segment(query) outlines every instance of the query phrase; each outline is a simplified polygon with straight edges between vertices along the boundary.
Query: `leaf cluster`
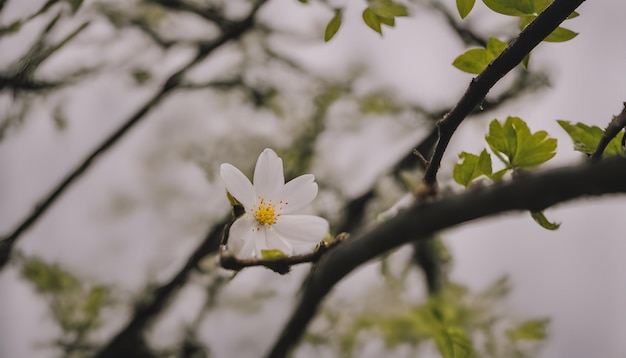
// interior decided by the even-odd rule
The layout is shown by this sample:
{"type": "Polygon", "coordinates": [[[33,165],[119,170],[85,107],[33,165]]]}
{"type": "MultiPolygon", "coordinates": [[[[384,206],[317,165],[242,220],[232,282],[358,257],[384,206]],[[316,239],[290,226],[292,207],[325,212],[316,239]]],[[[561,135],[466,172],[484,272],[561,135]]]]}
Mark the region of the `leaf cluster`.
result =
{"type": "MultiPolygon", "coordinates": [[[[453,170],[453,180],[467,188],[475,179],[484,176],[494,181],[501,180],[504,175],[511,170],[514,174],[520,171],[537,167],[552,158],[556,154],[557,140],[553,138],[549,138],[547,132],[543,131],[531,132],[525,121],[517,117],[508,117],[503,124],[495,118],[489,125],[489,133],[484,137],[492,153],[504,164],[505,168],[493,174],[491,157],[485,148],[479,155],[466,152],[459,153],[460,162],[456,164],[453,170]]],[[[540,225],[549,230],[556,230],[560,224],[549,222],[542,212],[531,212],[532,218],[540,225]]]]}
{"type": "MultiPolygon", "coordinates": [[[[505,15],[519,17],[519,26],[520,30],[524,30],[529,24],[535,20],[538,15],[548,7],[552,0],[483,0],[484,4],[493,11],[505,15]]],[[[506,43],[492,37],[485,48],[479,48],[471,49],[459,56],[454,60],[453,65],[462,71],[474,74],[482,72],[487,66],[494,59],[506,48],[506,43]]],[[[564,42],[572,39],[577,36],[577,32],[561,27],[557,27],[553,32],[542,40],[546,42],[564,42]]],[[[462,18],[467,17],[473,8],[476,0],[457,0],[456,3],[459,14],[462,18]]],[[[530,55],[527,55],[522,63],[525,70],[527,68],[530,55]]],[[[574,12],[568,18],[578,17],[578,13],[574,12]]]]}
{"type": "MultiPolygon", "coordinates": [[[[334,345],[346,357],[358,356],[360,347],[368,341],[382,339],[387,353],[393,352],[400,347],[408,348],[414,355],[419,356],[419,351],[424,344],[432,341],[443,358],[498,357],[506,356],[529,357],[537,344],[548,338],[547,331],[548,319],[532,319],[518,323],[510,318],[499,314],[499,307],[509,294],[510,286],[507,279],[502,277],[482,291],[474,292],[461,285],[449,281],[437,294],[429,295],[423,303],[415,303],[414,299],[408,300],[398,293],[404,286],[391,286],[383,290],[379,289],[367,297],[372,298],[381,294],[385,306],[378,309],[368,307],[351,316],[344,310],[339,311],[332,307],[326,308],[322,317],[331,328],[318,332],[308,332],[303,342],[314,345],[334,345]]],[[[405,281],[408,276],[404,274],[389,282],[405,281]]]]}
{"type": "MultiPolygon", "coordinates": [[[[393,0],[368,0],[368,5],[362,13],[362,18],[365,24],[370,28],[381,35],[382,35],[382,26],[386,25],[390,27],[394,27],[396,17],[404,17],[408,16],[408,11],[405,5],[399,3],[393,0]]],[[[326,42],[330,41],[338,31],[342,23],[343,9],[338,8],[326,27],[324,38],[326,42]]]]}
{"type": "Polygon", "coordinates": [[[503,124],[495,118],[489,125],[489,131],[485,139],[493,154],[504,164],[505,168],[495,173],[492,172],[492,166],[491,157],[485,149],[479,155],[463,152],[458,156],[462,161],[454,166],[453,176],[456,182],[467,187],[477,178],[483,175],[495,181],[499,180],[508,172],[529,169],[536,167],[552,158],[556,154],[557,140],[553,138],[549,138],[547,132],[543,131],[531,132],[525,121],[518,117],[508,117],[503,124]]]}

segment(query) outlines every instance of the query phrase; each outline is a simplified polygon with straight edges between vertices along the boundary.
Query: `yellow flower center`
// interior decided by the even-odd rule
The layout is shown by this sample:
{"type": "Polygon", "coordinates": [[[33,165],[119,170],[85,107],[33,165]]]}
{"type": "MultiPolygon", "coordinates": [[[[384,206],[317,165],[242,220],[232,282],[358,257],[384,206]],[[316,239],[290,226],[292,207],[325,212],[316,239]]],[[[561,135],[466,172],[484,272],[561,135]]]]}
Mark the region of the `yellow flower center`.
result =
{"type": "Polygon", "coordinates": [[[262,225],[271,225],[275,224],[278,218],[282,214],[277,213],[277,209],[270,200],[268,204],[263,197],[259,197],[259,204],[258,208],[254,212],[254,216],[258,222],[262,225]]]}

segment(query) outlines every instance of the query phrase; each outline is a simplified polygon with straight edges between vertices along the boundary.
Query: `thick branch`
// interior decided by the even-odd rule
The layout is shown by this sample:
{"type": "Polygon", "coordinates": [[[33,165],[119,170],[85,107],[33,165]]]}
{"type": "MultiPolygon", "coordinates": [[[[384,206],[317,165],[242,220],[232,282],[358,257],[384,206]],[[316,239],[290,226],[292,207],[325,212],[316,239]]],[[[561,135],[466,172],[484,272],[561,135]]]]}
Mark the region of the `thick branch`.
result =
{"type": "Polygon", "coordinates": [[[246,18],[238,22],[227,31],[214,40],[199,45],[197,55],[187,64],[168,78],[159,91],[113,133],[107,138],[85,159],[60,182],[50,193],[46,195],[20,225],[13,232],[0,240],[0,269],[2,269],[8,260],[12,247],[21,234],[31,227],[72,184],[90,168],[93,162],[112,147],[132,128],[138,123],[172,91],[180,84],[185,73],[193,66],[201,61],[215,49],[232,40],[236,39],[253,27],[255,16],[258,10],[267,0],[259,0],[246,18]]]}
{"type": "Polygon", "coordinates": [[[435,186],[437,173],[444,153],[450,140],[456,129],[471,111],[478,106],[485,97],[490,89],[506,74],[521,62],[525,56],[545,38],[585,0],[556,0],[521,32],[517,39],[511,42],[507,48],[480,74],[472,80],[464,95],[454,108],[439,123],[439,140],[424,176],[424,182],[430,189],[435,186]]]}
{"type": "Polygon", "coordinates": [[[607,127],[604,134],[599,143],[596,149],[592,155],[591,154],[590,160],[599,160],[602,156],[606,148],[614,137],[617,136],[620,131],[626,127],[626,102],[623,102],[624,107],[621,112],[621,113],[614,117],[607,127]]]}
{"type": "Polygon", "coordinates": [[[526,210],[539,211],[558,203],[585,196],[595,196],[614,193],[626,193],[626,158],[614,157],[598,162],[586,162],[577,166],[561,168],[519,178],[513,181],[499,183],[487,188],[467,191],[435,202],[416,205],[365,234],[345,242],[324,256],[303,287],[298,305],[270,353],[267,357],[284,357],[293,346],[298,342],[321,302],[335,284],[357,267],[371,259],[386,252],[416,239],[423,240],[438,231],[466,222],[510,211],[526,210]]]}

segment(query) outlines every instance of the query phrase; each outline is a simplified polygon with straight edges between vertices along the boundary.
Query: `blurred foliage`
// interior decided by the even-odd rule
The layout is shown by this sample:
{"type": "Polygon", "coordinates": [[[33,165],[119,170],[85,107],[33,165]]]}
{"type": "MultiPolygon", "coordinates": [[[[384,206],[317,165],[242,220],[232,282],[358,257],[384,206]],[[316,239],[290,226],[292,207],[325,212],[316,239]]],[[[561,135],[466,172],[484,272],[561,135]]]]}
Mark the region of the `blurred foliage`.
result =
{"type": "Polygon", "coordinates": [[[350,91],[350,84],[344,85],[330,84],[322,88],[313,100],[314,104],[314,110],[309,119],[304,125],[299,134],[288,149],[282,155],[285,165],[285,176],[287,180],[300,175],[309,169],[315,154],[315,147],[318,137],[322,134],[326,127],[326,121],[329,109],[342,95],[350,91]]]}
{"type": "Polygon", "coordinates": [[[360,111],[365,114],[393,114],[398,111],[398,107],[396,103],[394,98],[385,92],[378,92],[374,93],[371,93],[361,98],[360,103],[360,111]]]}
{"type": "MultiPolygon", "coordinates": [[[[304,342],[316,346],[325,346],[344,356],[357,356],[361,347],[370,340],[381,340],[389,352],[406,346],[416,354],[427,344],[434,344],[444,357],[531,357],[546,336],[547,320],[533,320],[517,323],[498,312],[511,288],[504,277],[483,291],[473,292],[461,284],[442,279],[444,283],[437,292],[417,298],[406,292],[421,284],[414,281],[418,264],[390,253],[380,263],[383,287],[376,287],[364,298],[362,310],[358,305],[327,307],[319,319],[331,328],[322,332],[309,332],[304,342]],[[523,345],[530,340],[537,345],[523,345]]],[[[259,24],[253,35],[237,42],[235,51],[244,59],[234,61],[214,80],[195,83],[185,82],[179,88],[186,90],[211,90],[210,94],[240,107],[249,106],[261,114],[270,114],[277,119],[292,119],[298,124],[280,154],[284,159],[287,179],[308,171],[314,159],[319,140],[324,133],[332,106],[349,95],[358,110],[358,121],[365,115],[387,115],[395,121],[403,112],[424,125],[423,118],[438,120],[440,111],[426,111],[417,104],[401,105],[392,92],[376,88],[363,96],[354,96],[352,86],[361,73],[351,74],[347,80],[328,79],[302,66],[287,55],[276,52],[268,45],[270,36],[281,32],[265,24],[259,24]],[[313,85],[294,90],[284,85],[287,68],[313,85]],[[295,115],[296,110],[310,104],[310,111],[302,115],[295,115]],[[305,98],[294,104],[292,98],[305,98]]],[[[22,274],[49,303],[53,317],[63,331],[62,340],[68,356],[88,345],[87,337],[101,324],[103,310],[111,301],[108,287],[87,284],[57,265],[50,265],[35,257],[23,261],[22,274]]],[[[16,61],[10,72],[0,74],[21,80],[30,87],[12,87],[3,82],[0,91],[7,91],[20,100],[58,89],[89,72],[80,70],[56,79],[41,79],[38,70],[44,61],[76,39],[91,22],[82,22],[58,41],[52,41],[54,29],[82,10],[83,0],[51,0],[29,17],[16,20],[0,28],[0,36],[12,36],[19,33],[28,22],[40,16],[49,22],[25,56],[16,61]]],[[[99,2],[93,6],[122,35],[139,30],[163,53],[177,45],[193,48],[207,41],[171,34],[168,30],[185,21],[172,16],[179,11],[195,12],[192,8],[213,10],[212,2],[192,1],[157,1],[109,3],[99,2]],[[174,9],[162,4],[193,6],[174,9]]],[[[396,18],[408,16],[409,12],[403,2],[390,0],[368,0],[362,15],[365,24],[381,35],[383,25],[394,27],[396,18]]],[[[466,187],[482,175],[493,178],[490,155],[485,150],[479,155],[462,152],[460,166],[455,169],[454,179],[466,187]]],[[[261,145],[261,135],[234,134],[221,142],[205,143],[209,166],[222,154],[234,151],[233,157],[248,155],[250,146],[261,145]]],[[[506,48],[506,43],[492,36],[485,48],[469,50],[455,61],[455,66],[472,73],[478,73],[506,48]]],[[[164,357],[207,357],[211,350],[197,337],[201,314],[175,345],[159,352],[164,357]]],[[[272,287],[247,292],[245,297],[222,297],[220,309],[231,309],[248,314],[258,313],[268,299],[279,299],[272,287]]],[[[180,181],[172,180],[147,195],[151,200],[172,202],[176,196],[188,208],[194,202],[181,191],[180,181]]],[[[159,68],[144,64],[126,68],[135,84],[148,87],[157,77],[159,68]]],[[[212,269],[200,270],[209,294],[205,309],[214,308],[216,292],[228,281],[211,276],[216,272],[212,269]]],[[[446,276],[450,268],[451,254],[440,240],[430,240],[431,252],[446,276]]],[[[330,41],[340,31],[344,12],[336,8],[324,32],[324,41],[330,41]]],[[[135,196],[113,198],[123,217],[137,206],[135,196]]],[[[137,302],[137,307],[147,307],[166,286],[147,285],[145,301],[137,302]]],[[[514,153],[500,150],[512,168],[532,166],[514,153]]],[[[60,105],[54,111],[54,121],[59,129],[67,128],[69,121],[60,105]]],[[[524,140],[529,139],[533,151],[539,146],[544,157],[550,156],[527,129],[520,125],[524,140]]],[[[467,16],[473,7],[474,0],[457,0],[461,17],[467,16]]],[[[172,145],[158,141],[161,152],[155,154],[162,161],[172,153],[172,145]]],[[[504,137],[494,134],[490,137],[497,150],[499,141],[512,142],[511,132],[504,130],[504,137]]],[[[16,116],[8,116],[0,121],[0,137],[16,116]]],[[[536,13],[522,12],[520,19],[522,26],[536,13]]],[[[177,119],[176,130],[164,131],[170,134],[186,126],[177,119]]],[[[415,183],[417,176],[412,172],[407,182],[415,183]]],[[[383,197],[389,193],[377,189],[376,195],[383,197]]],[[[572,34],[553,34],[561,40],[572,34]]],[[[206,226],[206,216],[202,212],[201,224],[206,226]]],[[[178,224],[188,218],[174,217],[178,224]]],[[[20,107],[25,114],[28,105],[20,107]]],[[[163,313],[157,308],[154,315],[163,313]]],[[[515,97],[522,89],[515,89],[515,97]]],[[[210,17],[216,14],[203,12],[210,17]]]]}
{"type": "MultiPolygon", "coordinates": [[[[57,90],[72,84],[96,69],[83,66],[75,66],[71,72],[62,74],[52,77],[48,75],[42,75],[40,69],[42,65],[79,36],[90,25],[90,21],[82,21],[69,32],[63,28],[68,20],[72,20],[81,7],[83,0],[49,0],[39,8],[26,17],[14,20],[5,26],[0,23],[0,38],[10,36],[19,36],[22,30],[36,20],[44,21],[47,23],[31,43],[27,52],[17,58],[13,58],[6,68],[0,70],[0,96],[10,96],[14,102],[10,110],[0,114],[0,141],[8,129],[20,126],[25,120],[35,102],[57,90]],[[64,34],[59,40],[59,33],[64,34]]],[[[68,122],[55,114],[52,118],[60,129],[65,129],[68,122]]]]}
{"type": "Polygon", "coordinates": [[[88,346],[87,341],[89,334],[99,327],[102,322],[101,312],[110,302],[109,288],[101,285],[93,285],[82,282],[74,275],[55,264],[48,264],[38,258],[25,258],[21,271],[22,276],[33,284],[38,292],[49,302],[51,315],[64,333],[58,342],[62,342],[68,354],[88,346]]]}
{"type": "Polygon", "coordinates": [[[415,285],[415,267],[403,257],[401,251],[384,258],[381,269],[383,287],[374,284],[361,299],[360,303],[328,303],[301,343],[312,346],[321,351],[329,348],[343,357],[357,357],[371,345],[378,347],[375,341],[380,340],[384,343],[384,351],[379,352],[383,356],[395,356],[399,355],[418,356],[433,343],[443,358],[476,357],[494,358],[509,357],[534,357],[547,337],[547,319],[520,321],[511,317],[503,308],[511,288],[507,277],[502,277],[483,290],[475,292],[463,285],[449,281],[436,293],[418,298],[407,293],[408,288],[415,285]],[[400,271],[383,267],[390,263],[400,267],[400,271]]]}

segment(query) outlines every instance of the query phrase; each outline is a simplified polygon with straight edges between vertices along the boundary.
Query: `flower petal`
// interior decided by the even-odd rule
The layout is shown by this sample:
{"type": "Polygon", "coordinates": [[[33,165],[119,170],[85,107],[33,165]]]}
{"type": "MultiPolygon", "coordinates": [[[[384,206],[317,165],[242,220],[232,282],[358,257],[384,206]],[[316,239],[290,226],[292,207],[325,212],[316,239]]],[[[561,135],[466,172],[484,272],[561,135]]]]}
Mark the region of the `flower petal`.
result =
{"type": "Polygon", "coordinates": [[[328,221],[320,217],[311,215],[284,215],[272,226],[278,235],[288,240],[300,243],[310,243],[315,244],[324,239],[329,230],[329,226],[328,221]]]}
{"type": "Polygon", "coordinates": [[[284,185],[283,162],[272,149],[265,149],[260,155],[257,161],[254,174],[254,188],[256,195],[261,196],[267,200],[272,200],[276,199],[278,194],[284,185]]]}
{"type": "MultiPolygon", "coordinates": [[[[286,238],[282,237],[277,231],[272,228],[266,228],[265,231],[266,235],[265,249],[274,250],[278,250],[282,251],[285,255],[290,256],[293,252],[293,247],[286,238]]],[[[257,254],[259,258],[261,256],[260,249],[257,254]]]]}
{"type": "Polygon", "coordinates": [[[285,184],[280,198],[284,203],[284,208],[282,211],[283,214],[288,214],[297,212],[309,205],[317,195],[318,191],[318,187],[314,180],[314,176],[311,174],[307,174],[298,177],[285,184]]]}
{"type": "Polygon", "coordinates": [[[256,230],[256,222],[251,215],[246,214],[235,221],[230,228],[228,240],[228,249],[233,252],[236,257],[243,258],[248,258],[253,255],[255,247],[254,243],[260,240],[260,236],[263,235],[260,230],[256,230]]]}
{"type": "Polygon", "coordinates": [[[247,209],[254,205],[255,201],[255,193],[252,185],[247,177],[238,169],[232,165],[227,163],[225,163],[220,165],[220,175],[226,187],[226,190],[235,198],[247,209]]]}

